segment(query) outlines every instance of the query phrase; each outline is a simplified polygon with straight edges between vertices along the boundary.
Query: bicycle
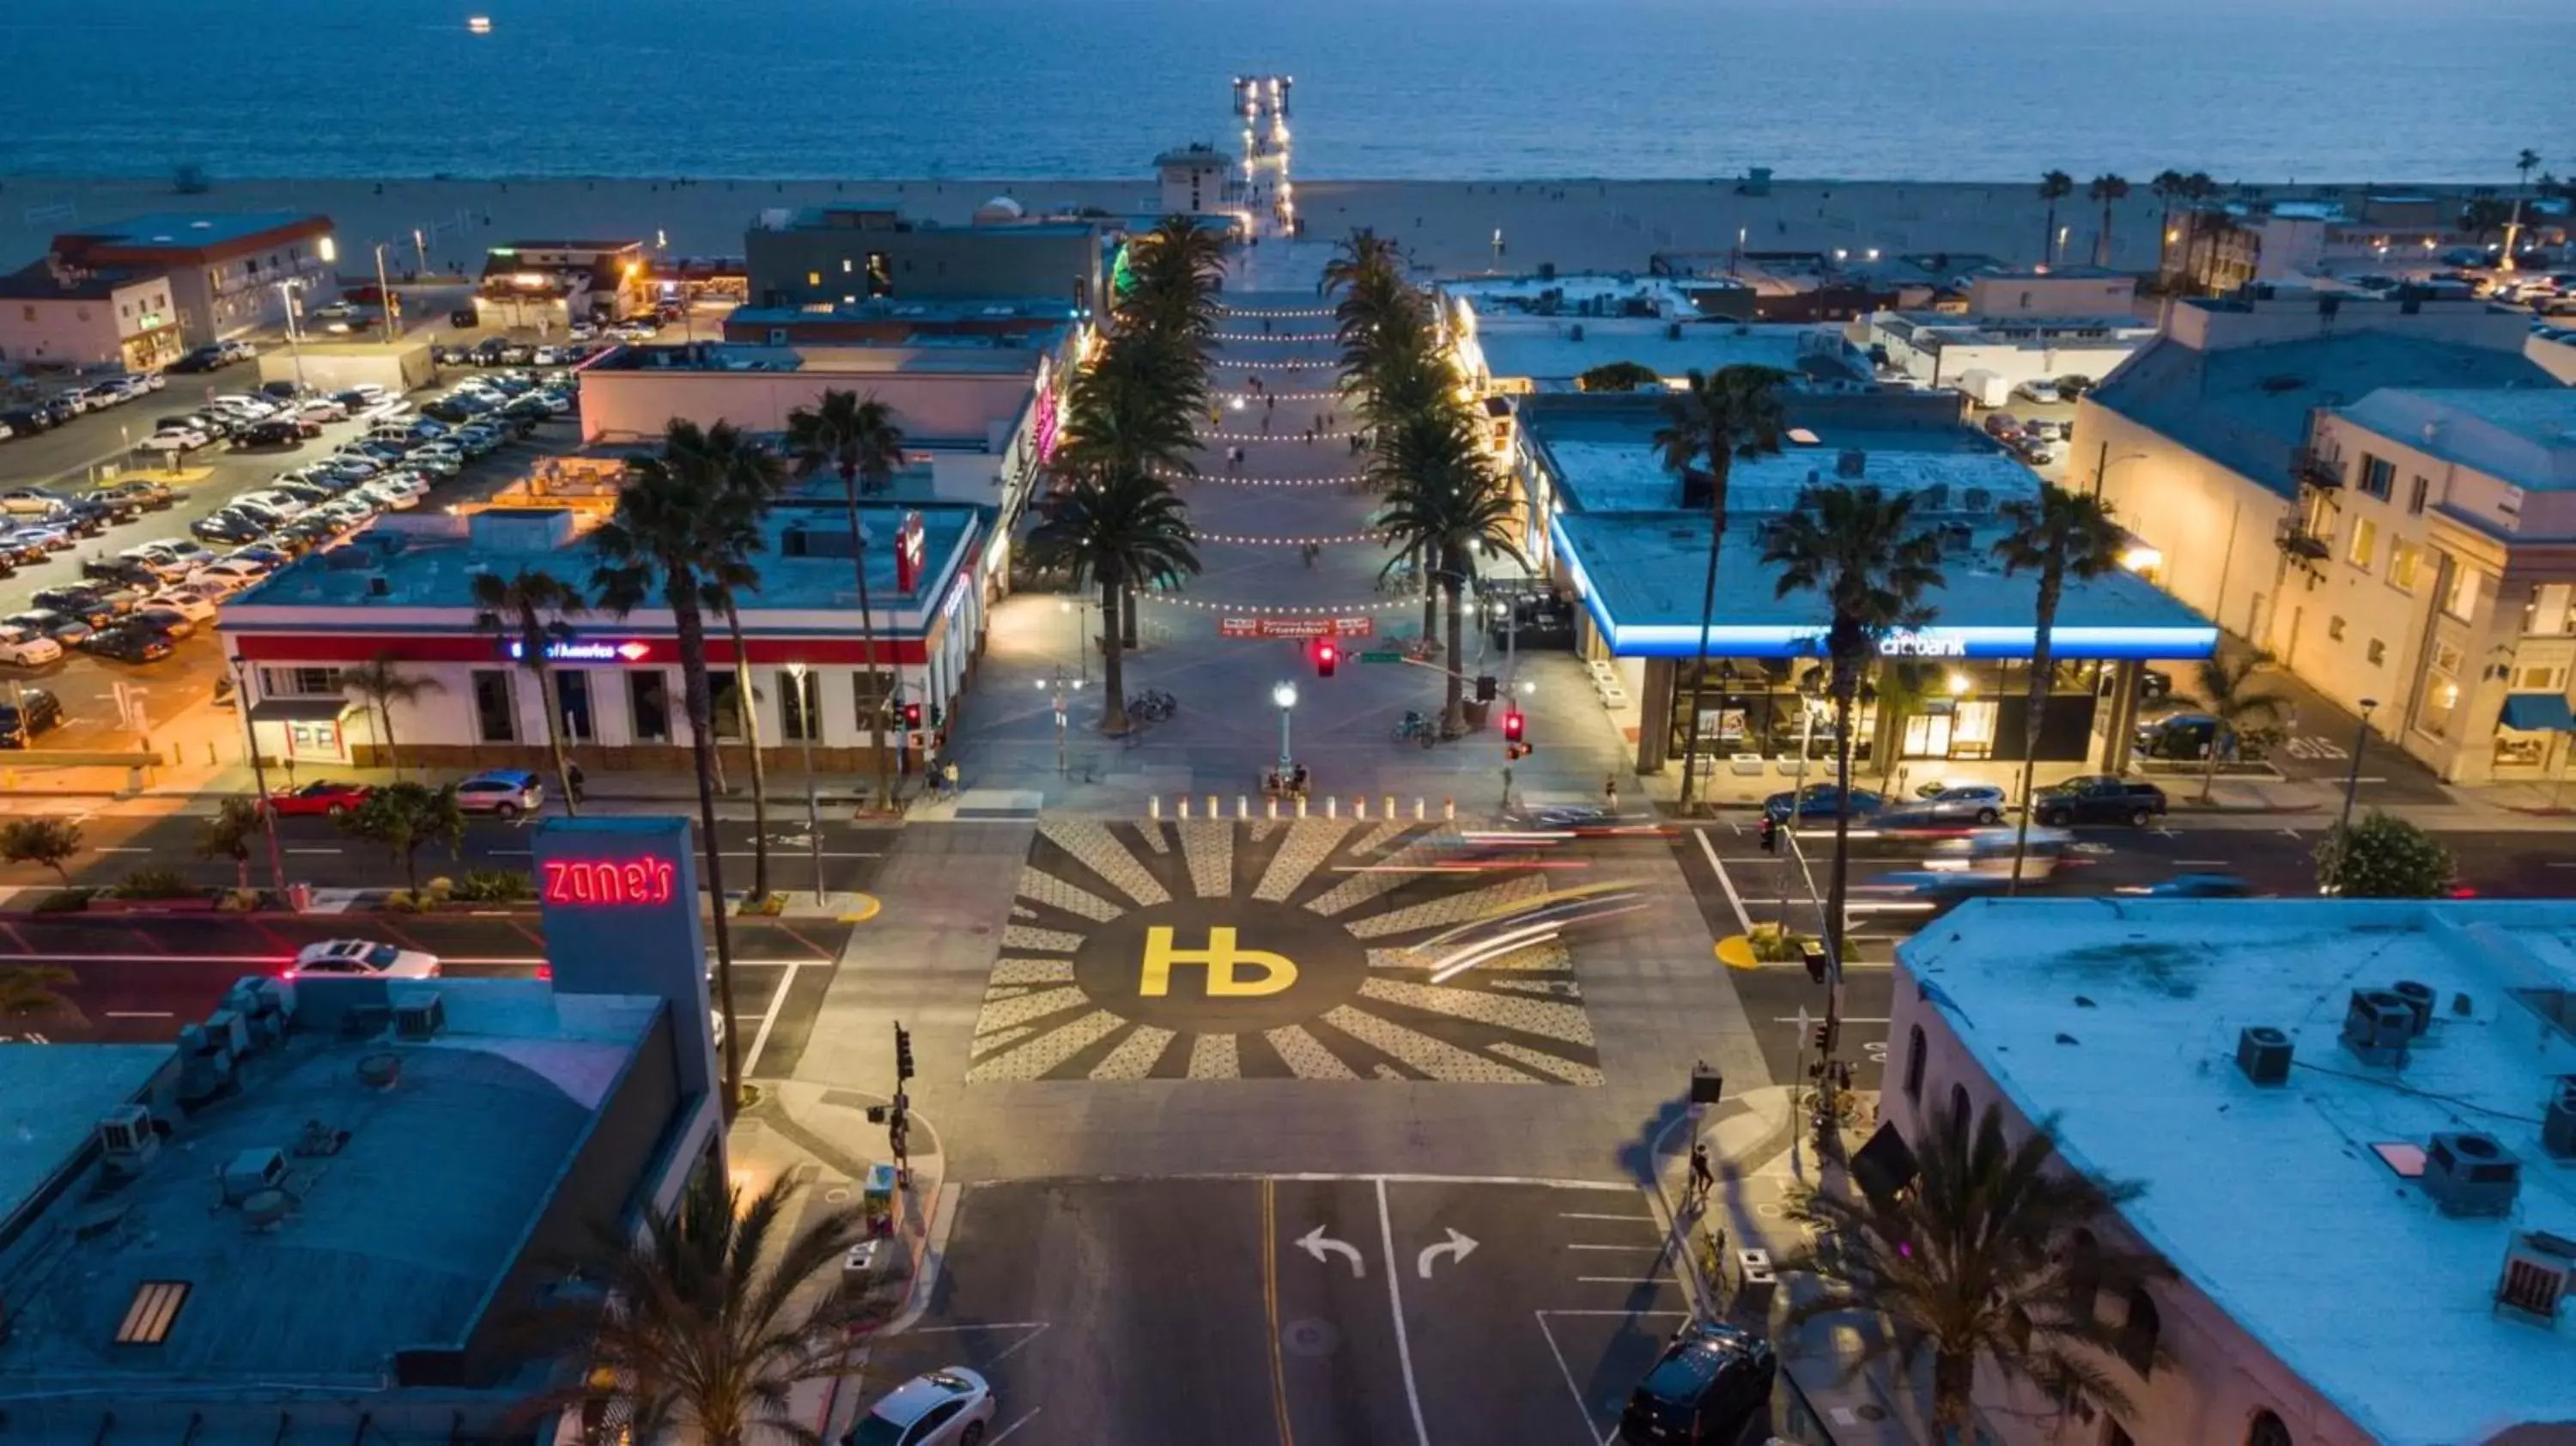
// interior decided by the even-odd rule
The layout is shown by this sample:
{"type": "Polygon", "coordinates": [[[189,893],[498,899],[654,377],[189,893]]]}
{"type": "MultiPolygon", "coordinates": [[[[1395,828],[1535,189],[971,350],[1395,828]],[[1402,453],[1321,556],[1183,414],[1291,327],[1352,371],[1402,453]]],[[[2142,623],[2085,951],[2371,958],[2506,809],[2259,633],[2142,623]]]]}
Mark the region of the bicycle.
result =
{"type": "Polygon", "coordinates": [[[1434,722],[1415,712],[1409,712],[1393,728],[1392,741],[1400,743],[1410,740],[1418,740],[1421,747],[1428,749],[1438,741],[1439,730],[1434,722]]]}
{"type": "Polygon", "coordinates": [[[1127,710],[1130,716],[1149,722],[1166,721],[1177,713],[1177,701],[1167,692],[1160,690],[1147,690],[1128,699],[1127,710]]]}

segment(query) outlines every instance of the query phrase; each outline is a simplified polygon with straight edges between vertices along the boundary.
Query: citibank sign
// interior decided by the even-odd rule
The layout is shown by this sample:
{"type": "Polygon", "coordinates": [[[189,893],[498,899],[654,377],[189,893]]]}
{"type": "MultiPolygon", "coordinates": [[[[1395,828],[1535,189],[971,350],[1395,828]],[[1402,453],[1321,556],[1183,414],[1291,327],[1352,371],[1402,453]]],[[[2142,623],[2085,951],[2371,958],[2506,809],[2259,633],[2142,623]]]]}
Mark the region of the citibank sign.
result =
{"type": "MultiPolygon", "coordinates": [[[[640,641],[602,642],[559,640],[545,645],[542,656],[547,660],[565,662],[641,662],[651,654],[651,646],[640,641]]],[[[526,650],[521,642],[512,640],[505,642],[505,654],[513,660],[524,659],[526,650]]]]}
{"type": "Polygon", "coordinates": [[[1932,634],[1909,629],[1897,629],[1877,639],[1876,648],[1879,655],[1893,657],[1943,657],[1964,658],[1967,654],[1967,640],[1962,636],[1932,634]]]}

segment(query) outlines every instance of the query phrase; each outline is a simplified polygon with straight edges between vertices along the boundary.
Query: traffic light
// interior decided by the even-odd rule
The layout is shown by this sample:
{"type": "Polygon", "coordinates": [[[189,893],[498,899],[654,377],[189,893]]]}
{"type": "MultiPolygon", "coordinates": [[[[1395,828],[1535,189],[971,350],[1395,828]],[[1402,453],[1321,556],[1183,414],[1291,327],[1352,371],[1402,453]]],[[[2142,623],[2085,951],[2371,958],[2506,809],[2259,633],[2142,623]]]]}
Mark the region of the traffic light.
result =
{"type": "Polygon", "coordinates": [[[1315,644],[1313,653],[1317,677],[1328,678],[1334,676],[1338,662],[1338,647],[1331,639],[1321,639],[1315,644]]]}
{"type": "Polygon", "coordinates": [[[1766,812],[1761,818],[1757,827],[1757,838],[1760,849],[1767,854],[1778,852],[1781,825],[1777,817],[1766,812]]]}
{"type": "Polygon", "coordinates": [[[900,705],[902,725],[908,729],[919,729],[922,725],[924,716],[923,705],[918,702],[905,702],[900,705]]]}
{"type": "Polygon", "coordinates": [[[1481,703],[1489,703],[1496,698],[1498,691],[1498,681],[1491,675],[1480,675],[1475,680],[1475,700],[1481,703]]]}
{"type": "Polygon", "coordinates": [[[1515,707],[1506,711],[1503,717],[1503,735],[1507,743],[1518,743],[1524,740],[1526,721],[1525,714],[1515,707]]]}
{"type": "Polygon", "coordinates": [[[909,1032],[898,1023],[895,1027],[895,1039],[898,1088],[915,1074],[914,1059],[909,1032]]]}
{"type": "Polygon", "coordinates": [[[929,715],[930,726],[934,729],[944,727],[944,713],[941,706],[935,703],[930,706],[929,715]]]}
{"type": "Polygon", "coordinates": [[[1800,939],[1798,945],[1802,962],[1813,983],[1822,984],[1827,982],[1830,972],[1830,960],[1824,942],[1814,939],[1800,939]]]}
{"type": "Polygon", "coordinates": [[[1830,1055],[1834,1046],[1835,1026],[1830,1022],[1819,1022],[1813,1028],[1812,1045],[1821,1055],[1830,1055]]]}

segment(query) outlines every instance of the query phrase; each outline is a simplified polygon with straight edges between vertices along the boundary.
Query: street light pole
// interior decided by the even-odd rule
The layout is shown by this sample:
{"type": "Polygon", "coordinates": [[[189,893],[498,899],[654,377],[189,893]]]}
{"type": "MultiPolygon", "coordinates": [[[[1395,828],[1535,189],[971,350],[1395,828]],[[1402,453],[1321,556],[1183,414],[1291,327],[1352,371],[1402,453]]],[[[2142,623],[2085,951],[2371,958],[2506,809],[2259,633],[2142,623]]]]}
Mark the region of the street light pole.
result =
{"type": "Polygon", "coordinates": [[[2379,703],[2374,698],[2359,699],[2361,712],[2346,782],[2337,832],[2338,838],[2347,838],[2354,808],[2364,755],[2369,735],[2369,718],[2379,703]]]}
{"type": "Polygon", "coordinates": [[[814,875],[814,890],[818,906],[827,895],[819,815],[819,807],[812,749],[816,722],[813,699],[806,690],[807,664],[791,661],[786,667],[795,690],[802,748],[802,760],[808,816],[808,828],[814,875]]]}
{"type": "Polygon", "coordinates": [[[291,278],[276,283],[282,297],[286,338],[289,344],[299,395],[306,390],[306,380],[301,361],[300,344],[300,330],[297,324],[299,311],[298,294],[305,283],[299,278],[291,278]]]}
{"type": "Polygon", "coordinates": [[[385,341],[398,340],[400,323],[398,303],[389,286],[384,256],[386,245],[380,242],[374,246],[374,256],[379,282],[379,302],[385,318],[385,341]]]}
{"type": "Polygon", "coordinates": [[[1280,747],[1278,767],[1283,779],[1293,768],[1291,744],[1291,712],[1298,699],[1298,690],[1293,682],[1283,680],[1274,686],[1271,697],[1280,715],[1280,747]]]}
{"type": "Polygon", "coordinates": [[[274,888],[281,902],[285,901],[288,889],[276,819],[265,780],[264,766],[258,748],[249,687],[249,667],[246,659],[236,656],[231,661],[236,677],[235,700],[243,715],[249,760],[254,774],[257,808],[263,823],[274,888]]]}

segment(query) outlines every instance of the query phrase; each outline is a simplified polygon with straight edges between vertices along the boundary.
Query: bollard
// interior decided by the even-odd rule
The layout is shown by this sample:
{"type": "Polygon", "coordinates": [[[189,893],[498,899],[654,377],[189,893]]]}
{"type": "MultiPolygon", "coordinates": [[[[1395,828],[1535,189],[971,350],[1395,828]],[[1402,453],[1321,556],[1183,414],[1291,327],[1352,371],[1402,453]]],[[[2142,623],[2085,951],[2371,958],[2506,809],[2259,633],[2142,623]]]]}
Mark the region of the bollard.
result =
{"type": "Polygon", "coordinates": [[[1238,820],[1247,820],[1251,817],[1247,795],[1238,795],[1237,802],[1238,806],[1237,815],[1238,820]]]}
{"type": "Polygon", "coordinates": [[[1266,799],[1266,819],[1274,821],[1279,817],[1278,806],[1278,800],[1275,795],[1266,799]]]}
{"type": "Polygon", "coordinates": [[[1354,819],[1360,821],[1367,821],[1367,800],[1365,795],[1355,796],[1354,805],[1354,819]]]}
{"type": "Polygon", "coordinates": [[[1417,796],[1414,801],[1413,810],[1413,820],[1417,822],[1425,821],[1426,815],[1426,800],[1421,796],[1417,796]]]}
{"type": "Polygon", "coordinates": [[[1303,820],[1308,816],[1308,801],[1305,795],[1301,794],[1296,797],[1294,811],[1296,819],[1303,820]]]}
{"type": "Polygon", "coordinates": [[[1326,817],[1332,820],[1338,820],[1338,796],[1327,796],[1326,817]]]}
{"type": "Polygon", "coordinates": [[[1455,821],[1456,811],[1454,797],[1444,798],[1444,811],[1443,815],[1444,821],[1455,821]]]}
{"type": "Polygon", "coordinates": [[[1149,819],[1160,821],[1162,814],[1162,807],[1159,795],[1149,796],[1149,819]]]}
{"type": "Polygon", "coordinates": [[[1190,799],[1186,794],[1179,797],[1177,801],[1177,816],[1179,820],[1186,821],[1190,818],[1190,799]]]}
{"type": "Polygon", "coordinates": [[[1222,818],[1219,796],[1211,793],[1206,799],[1206,817],[1210,820],[1217,820],[1222,818]]]}
{"type": "Polygon", "coordinates": [[[1396,796],[1386,795],[1383,801],[1384,805],[1383,816],[1385,820],[1391,822],[1396,821],[1398,817],[1396,796]]]}

